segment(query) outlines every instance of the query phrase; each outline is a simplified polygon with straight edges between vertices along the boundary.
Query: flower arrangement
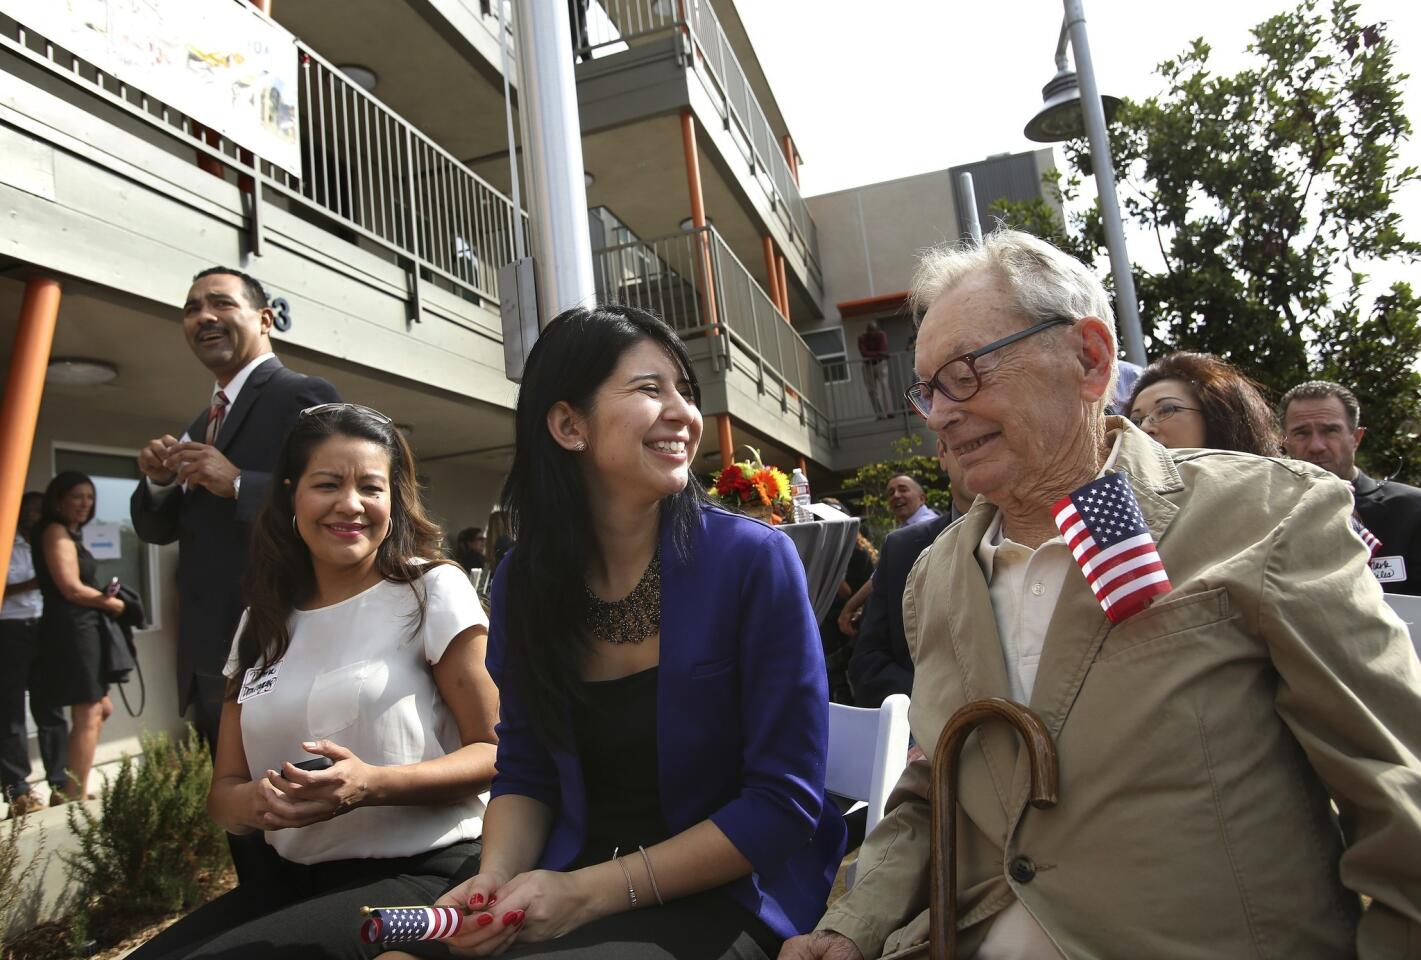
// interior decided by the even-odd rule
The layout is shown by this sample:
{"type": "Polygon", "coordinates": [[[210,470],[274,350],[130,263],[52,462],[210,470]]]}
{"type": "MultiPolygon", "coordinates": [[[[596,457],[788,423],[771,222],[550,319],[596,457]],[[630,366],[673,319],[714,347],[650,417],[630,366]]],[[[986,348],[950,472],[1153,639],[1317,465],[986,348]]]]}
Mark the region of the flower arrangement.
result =
{"type": "Polygon", "coordinates": [[[777,523],[790,514],[791,496],[789,477],[779,468],[765,465],[758,450],[746,446],[753,459],[730,463],[715,476],[710,492],[730,505],[752,515],[777,523]]]}

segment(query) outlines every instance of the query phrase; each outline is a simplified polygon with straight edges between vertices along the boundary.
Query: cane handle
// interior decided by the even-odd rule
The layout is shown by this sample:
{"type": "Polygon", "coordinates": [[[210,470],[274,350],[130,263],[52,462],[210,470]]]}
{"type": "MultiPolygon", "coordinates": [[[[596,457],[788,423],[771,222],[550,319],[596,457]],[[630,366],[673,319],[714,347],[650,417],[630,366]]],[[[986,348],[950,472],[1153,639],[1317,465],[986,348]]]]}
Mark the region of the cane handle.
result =
{"type": "Polygon", "coordinates": [[[1055,746],[1042,720],[1026,706],[1001,698],[988,698],[970,702],[955,712],[944,727],[933,753],[930,789],[931,823],[930,918],[930,960],[955,960],[957,928],[956,918],[957,886],[956,858],[957,766],[962,747],[969,734],[984,724],[996,720],[1010,723],[1023,738],[1030,762],[1031,784],[1029,803],[1039,808],[1049,808],[1057,802],[1058,772],[1055,746]]]}

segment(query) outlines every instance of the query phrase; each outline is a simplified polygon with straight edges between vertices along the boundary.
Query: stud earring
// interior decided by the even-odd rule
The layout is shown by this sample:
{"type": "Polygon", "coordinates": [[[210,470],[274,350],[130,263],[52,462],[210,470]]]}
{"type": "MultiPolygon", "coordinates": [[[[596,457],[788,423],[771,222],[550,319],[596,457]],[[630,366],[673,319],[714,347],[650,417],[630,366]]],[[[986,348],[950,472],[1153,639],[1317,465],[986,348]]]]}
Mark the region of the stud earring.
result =
{"type": "Polygon", "coordinates": [[[587,445],[586,441],[580,440],[576,443],[574,448],[576,452],[585,452],[587,449],[587,445]]]}

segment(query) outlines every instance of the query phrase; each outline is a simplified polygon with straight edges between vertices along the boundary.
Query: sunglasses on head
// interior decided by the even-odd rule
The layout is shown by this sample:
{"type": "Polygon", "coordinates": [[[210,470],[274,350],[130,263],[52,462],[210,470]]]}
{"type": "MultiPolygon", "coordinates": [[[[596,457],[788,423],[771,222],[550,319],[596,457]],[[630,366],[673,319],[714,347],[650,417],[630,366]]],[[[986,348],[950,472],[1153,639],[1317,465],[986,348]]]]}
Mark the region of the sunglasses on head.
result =
{"type": "Polygon", "coordinates": [[[383,424],[392,424],[393,420],[389,417],[370,407],[358,404],[341,402],[330,402],[309,407],[300,411],[300,417],[319,416],[333,411],[350,409],[365,414],[383,424]]]}

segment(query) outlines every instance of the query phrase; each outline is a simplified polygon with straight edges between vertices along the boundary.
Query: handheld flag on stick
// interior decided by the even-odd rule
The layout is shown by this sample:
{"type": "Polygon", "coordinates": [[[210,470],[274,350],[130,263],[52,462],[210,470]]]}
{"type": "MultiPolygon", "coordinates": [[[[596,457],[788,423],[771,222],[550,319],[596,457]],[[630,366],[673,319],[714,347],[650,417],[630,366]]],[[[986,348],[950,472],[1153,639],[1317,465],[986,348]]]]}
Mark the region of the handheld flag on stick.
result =
{"type": "Polygon", "coordinates": [[[1098,478],[1058,501],[1052,510],[1054,520],[1092,590],[1112,623],[1119,623],[1148,606],[1153,598],[1172,589],[1169,578],[1127,479],[1119,473],[1098,478]]]}
{"type": "Polygon", "coordinates": [[[446,906],[436,907],[419,906],[415,907],[363,907],[362,912],[366,917],[359,934],[363,943],[390,943],[445,939],[459,932],[465,917],[458,908],[446,906]]]}

